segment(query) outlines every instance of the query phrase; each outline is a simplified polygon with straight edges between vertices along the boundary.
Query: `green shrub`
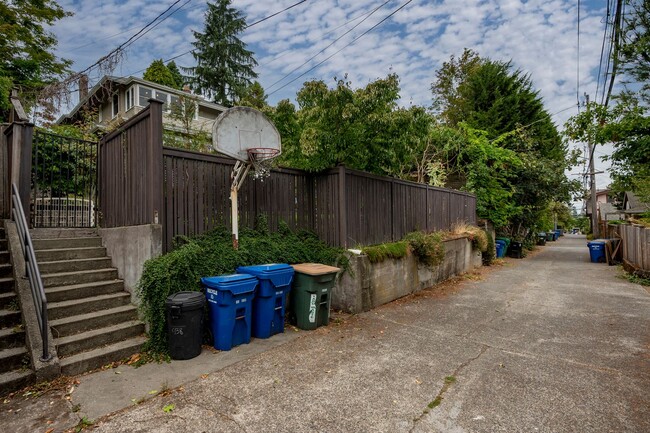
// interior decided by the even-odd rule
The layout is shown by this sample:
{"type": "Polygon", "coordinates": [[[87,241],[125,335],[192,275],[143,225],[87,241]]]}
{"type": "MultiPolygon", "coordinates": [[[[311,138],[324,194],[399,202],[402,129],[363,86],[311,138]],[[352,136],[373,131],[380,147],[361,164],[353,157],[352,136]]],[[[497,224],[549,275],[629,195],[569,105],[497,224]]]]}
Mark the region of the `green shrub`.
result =
{"type": "Polygon", "coordinates": [[[493,238],[488,232],[484,231],[485,235],[486,235],[487,247],[482,253],[482,261],[484,266],[490,266],[493,262],[495,258],[496,254],[495,247],[495,243],[493,238]]]}
{"type": "Polygon", "coordinates": [[[287,224],[281,224],[278,232],[270,234],[261,217],[258,221],[261,232],[244,228],[240,232],[239,250],[233,250],[230,230],[223,228],[217,229],[196,238],[183,238],[184,243],[171,252],[146,262],[137,290],[141,301],[140,308],[145,320],[150,326],[149,339],[144,349],[154,353],[167,353],[167,338],[165,324],[165,301],[168,296],[179,291],[200,291],[200,277],[233,273],[238,266],[272,263],[293,263],[314,262],[338,266],[347,269],[348,265],[342,249],[328,247],[313,234],[304,231],[295,233],[288,229],[287,224]]]}
{"type": "Polygon", "coordinates": [[[407,241],[400,241],[398,242],[388,243],[366,247],[362,248],[362,253],[368,256],[369,261],[372,263],[376,263],[381,262],[389,258],[398,259],[405,257],[408,253],[408,249],[409,245],[407,241]]]}
{"type": "Polygon", "coordinates": [[[404,237],[409,244],[413,253],[421,263],[431,266],[435,266],[441,263],[444,259],[445,251],[442,234],[437,232],[433,233],[413,232],[404,237]]]}

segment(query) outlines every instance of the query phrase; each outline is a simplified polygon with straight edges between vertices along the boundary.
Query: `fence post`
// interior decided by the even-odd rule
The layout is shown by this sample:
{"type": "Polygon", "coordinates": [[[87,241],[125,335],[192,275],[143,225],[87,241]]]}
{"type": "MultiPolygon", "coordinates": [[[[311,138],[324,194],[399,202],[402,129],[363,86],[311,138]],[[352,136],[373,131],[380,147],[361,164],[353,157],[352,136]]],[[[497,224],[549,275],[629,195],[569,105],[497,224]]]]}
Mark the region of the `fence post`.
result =
{"type": "Polygon", "coordinates": [[[345,166],[341,165],[338,168],[338,188],[339,210],[339,243],[343,248],[347,248],[347,221],[346,178],[347,174],[345,166]]]}
{"type": "Polygon", "coordinates": [[[148,191],[148,202],[149,222],[155,224],[163,224],[163,151],[162,153],[163,143],[162,110],[162,102],[154,99],[150,99],[149,110],[150,108],[147,150],[149,165],[150,178],[147,185],[148,191]]]}
{"type": "MultiPolygon", "coordinates": [[[[32,148],[33,129],[34,125],[30,123],[18,123],[14,122],[7,128],[3,132],[3,138],[6,142],[7,150],[6,154],[8,174],[7,179],[9,188],[12,183],[16,184],[25,214],[26,220],[30,222],[30,202],[31,182],[32,148]]],[[[11,214],[11,201],[9,200],[8,206],[9,214],[11,214]]]]}

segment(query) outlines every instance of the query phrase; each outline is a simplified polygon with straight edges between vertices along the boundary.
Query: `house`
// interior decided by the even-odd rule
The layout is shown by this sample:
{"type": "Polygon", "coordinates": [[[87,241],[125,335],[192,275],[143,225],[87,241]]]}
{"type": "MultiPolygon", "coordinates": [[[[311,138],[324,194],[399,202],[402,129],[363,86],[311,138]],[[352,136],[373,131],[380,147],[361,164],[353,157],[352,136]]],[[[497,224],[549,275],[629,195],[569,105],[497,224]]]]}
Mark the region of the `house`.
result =
{"type": "Polygon", "coordinates": [[[623,211],[627,216],[633,215],[637,215],[646,213],[650,211],[650,203],[646,203],[640,200],[633,192],[627,191],[624,196],[623,205],[623,211]]]}
{"type": "Polygon", "coordinates": [[[87,80],[80,80],[80,101],[69,113],[60,117],[55,123],[60,124],[73,124],[86,121],[90,115],[98,130],[109,130],[114,124],[131,118],[149,104],[149,99],[157,99],[163,102],[163,124],[166,132],[175,132],[179,134],[189,134],[199,132],[211,134],[213,124],[216,118],[228,108],[207,101],[201,96],[192,94],[187,91],[175,89],[132,76],[124,77],[104,76],[89,92],[87,88],[87,80]]]}

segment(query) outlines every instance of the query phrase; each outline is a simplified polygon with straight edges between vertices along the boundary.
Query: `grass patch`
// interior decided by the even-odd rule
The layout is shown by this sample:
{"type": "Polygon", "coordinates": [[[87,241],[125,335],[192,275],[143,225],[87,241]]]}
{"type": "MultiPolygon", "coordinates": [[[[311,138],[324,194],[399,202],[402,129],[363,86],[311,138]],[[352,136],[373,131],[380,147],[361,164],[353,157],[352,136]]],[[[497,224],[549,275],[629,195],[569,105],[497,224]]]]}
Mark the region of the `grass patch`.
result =
{"type": "Polygon", "coordinates": [[[348,268],[348,262],[342,249],[329,247],[318,239],[313,233],[302,231],[293,233],[284,222],[280,224],[277,232],[269,233],[267,219],[259,216],[256,229],[241,229],[240,234],[239,250],[233,250],[230,230],[223,228],[219,228],[195,238],[183,238],[181,245],[169,253],[146,262],[137,290],[138,295],[141,300],[140,310],[145,320],[150,326],[149,337],[144,349],[152,357],[156,354],[168,355],[165,319],[165,301],[168,296],[180,291],[200,291],[200,277],[234,273],[238,266],[252,265],[268,263],[297,263],[312,262],[348,268]]]}
{"type": "Polygon", "coordinates": [[[453,225],[449,233],[454,236],[460,236],[467,237],[475,248],[482,252],[486,252],[489,247],[489,240],[490,236],[486,233],[486,231],[476,226],[459,222],[453,225]]]}
{"type": "Polygon", "coordinates": [[[406,257],[409,251],[409,244],[405,241],[400,241],[398,242],[388,243],[361,248],[362,253],[368,256],[369,261],[372,263],[378,263],[388,259],[400,259],[406,257]]]}
{"type": "Polygon", "coordinates": [[[437,397],[426,406],[430,409],[432,409],[440,405],[443,399],[441,399],[443,398],[439,396],[437,397]]]}
{"type": "Polygon", "coordinates": [[[448,384],[452,384],[456,382],[456,378],[453,376],[449,376],[445,377],[445,383],[448,384]]]}
{"type": "Polygon", "coordinates": [[[417,232],[412,232],[405,237],[405,239],[409,244],[413,253],[418,259],[422,263],[429,266],[435,266],[443,262],[445,253],[445,249],[443,241],[443,234],[438,232],[431,233],[417,232]]]}

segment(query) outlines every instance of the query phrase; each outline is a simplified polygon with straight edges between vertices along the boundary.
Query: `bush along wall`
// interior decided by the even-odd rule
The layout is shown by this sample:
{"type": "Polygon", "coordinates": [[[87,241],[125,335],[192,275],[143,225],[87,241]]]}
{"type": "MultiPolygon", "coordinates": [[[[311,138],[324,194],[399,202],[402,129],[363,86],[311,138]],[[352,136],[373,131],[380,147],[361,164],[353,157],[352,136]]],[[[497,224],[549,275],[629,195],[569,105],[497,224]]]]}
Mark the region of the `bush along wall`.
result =
{"type": "Polygon", "coordinates": [[[145,347],[146,351],[159,354],[168,354],[165,320],[165,301],[168,296],[179,291],[200,291],[200,277],[234,273],[237,266],[242,266],[269,263],[294,263],[315,262],[347,268],[347,260],[342,249],[329,247],[318,239],[316,235],[308,232],[292,232],[286,224],[281,223],[278,232],[269,233],[265,219],[258,218],[257,230],[241,229],[240,234],[239,250],[233,250],[230,230],[221,228],[192,239],[182,239],[183,243],[171,252],[146,262],[137,290],[140,300],[140,309],[144,319],[149,325],[149,339],[145,347]]]}

